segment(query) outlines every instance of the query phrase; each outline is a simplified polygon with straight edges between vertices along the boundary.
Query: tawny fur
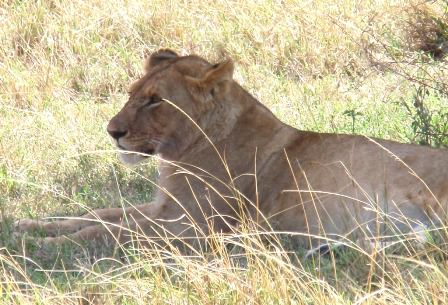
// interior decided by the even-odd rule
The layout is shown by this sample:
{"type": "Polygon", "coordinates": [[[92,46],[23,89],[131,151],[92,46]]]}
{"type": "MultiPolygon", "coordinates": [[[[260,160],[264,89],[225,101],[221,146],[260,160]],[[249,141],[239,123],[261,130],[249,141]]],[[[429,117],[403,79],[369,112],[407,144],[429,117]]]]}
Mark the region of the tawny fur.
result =
{"type": "MultiPolygon", "coordinates": [[[[358,238],[380,234],[404,232],[416,227],[445,223],[448,198],[448,151],[382,140],[373,140],[362,136],[318,133],[297,130],[281,122],[272,113],[232,79],[233,64],[230,60],[214,66],[198,56],[180,57],[170,50],[161,50],[151,56],[146,65],[146,74],[130,86],[130,99],[118,114],[109,122],[108,131],[114,136],[120,148],[132,152],[157,154],[161,156],[159,186],[152,203],[126,209],[116,208],[96,210],[83,218],[49,223],[27,220],[19,222],[18,230],[42,229],[55,236],[45,239],[49,243],[60,243],[66,240],[61,234],[67,234],[70,240],[93,240],[112,234],[121,242],[130,240],[129,234],[115,225],[98,224],[88,219],[99,219],[141,232],[150,238],[156,238],[161,234],[183,238],[197,235],[190,223],[195,223],[196,229],[207,234],[211,231],[228,231],[239,224],[243,214],[255,221],[260,227],[322,236],[358,238]]],[[[122,152],[121,160],[133,164],[143,161],[147,156],[122,152]]],[[[310,239],[303,237],[304,243],[310,239]]]]}

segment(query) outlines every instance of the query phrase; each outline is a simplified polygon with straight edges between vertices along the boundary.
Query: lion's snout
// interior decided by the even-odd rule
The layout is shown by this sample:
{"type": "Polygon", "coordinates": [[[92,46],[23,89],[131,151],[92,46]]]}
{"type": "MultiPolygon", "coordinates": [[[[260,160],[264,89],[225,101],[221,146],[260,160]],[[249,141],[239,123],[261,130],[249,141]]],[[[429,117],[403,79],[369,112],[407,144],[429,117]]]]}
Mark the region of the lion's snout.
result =
{"type": "Polygon", "coordinates": [[[110,136],[117,141],[128,133],[128,129],[122,124],[120,124],[119,119],[118,121],[117,117],[115,117],[111,119],[107,127],[107,131],[110,136]]]}

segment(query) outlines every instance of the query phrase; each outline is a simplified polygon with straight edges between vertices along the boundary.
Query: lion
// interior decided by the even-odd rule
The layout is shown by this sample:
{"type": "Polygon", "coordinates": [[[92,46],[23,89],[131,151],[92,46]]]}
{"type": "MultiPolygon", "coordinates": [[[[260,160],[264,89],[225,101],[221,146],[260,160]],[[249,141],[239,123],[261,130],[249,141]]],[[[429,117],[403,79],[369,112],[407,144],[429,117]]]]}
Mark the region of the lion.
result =
{"type": "Polygon", "coordinates": [[[178,240],[187,240],[216,232],[230,232],[248,219],[255,224],[254,228],[298,233],[299,239],[305,246],[314,246],[320,237],[353,239],[374,237],[380,234],[400,234],[433,225],[445,224],[448,199],[448,154],[446,150],[371,138],[365,136],[314,132],[298,130],[282,122],[268,109],[233,79],[234,63],[230,58],[214,65],[197,55],[180,56],[171,50],[163,49],[151,54],[146,61],[144,75],[130,86],[129,99],[122,109],[108,122],[107,131],[115,143],[122,162],[133,166],[156,154],[159,159],[157,189],[152,203],[124,208],[110,208],[95,210],[82,217],[51,222],[32,220],[21,220],[17,225],[19,231],[39,229],[46,233],[45,243],[61,244],[67,241],[93,241],[109,236],[121,243],[129,242],[135,236],[129,232],[139,232],[149,240],[168,237],[178,240]]]}

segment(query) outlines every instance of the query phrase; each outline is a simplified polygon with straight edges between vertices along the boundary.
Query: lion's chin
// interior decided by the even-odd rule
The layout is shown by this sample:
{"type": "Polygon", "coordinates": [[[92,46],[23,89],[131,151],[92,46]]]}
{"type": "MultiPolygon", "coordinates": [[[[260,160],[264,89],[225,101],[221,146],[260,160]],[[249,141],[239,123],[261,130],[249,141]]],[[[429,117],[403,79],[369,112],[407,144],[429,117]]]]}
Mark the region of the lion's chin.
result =
{"type": "Polygon", "coordinates": [[[148,158],[148,156],[137,153],[127,152],[119,152],[118,154],[120,161],[127,165],[134,166],[132,165],[136,165],[140,163],[148,158]]]}

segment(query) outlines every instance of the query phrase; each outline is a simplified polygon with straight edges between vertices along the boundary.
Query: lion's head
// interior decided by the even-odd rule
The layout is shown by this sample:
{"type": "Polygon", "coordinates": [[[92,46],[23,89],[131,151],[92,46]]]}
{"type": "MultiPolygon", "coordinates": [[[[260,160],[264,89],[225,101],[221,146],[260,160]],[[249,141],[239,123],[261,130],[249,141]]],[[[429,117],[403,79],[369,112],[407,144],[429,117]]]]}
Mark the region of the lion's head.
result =
{"type": "Polygon", "coordinates": [[[232,83],[233,64],[230,60],[214,65],[197,56],[179,56],[171,50],[161,50],[149,56],[145,66],[145,74],[131,85],[129,92],[130,98],[119,113],[110,120],[107,130],[120,150],[120,157],[124,163],[135,164],[153,154],[159,154],[166,159],[177,159],[187,149],[201,137],[201,132],[191,121],[195,121],[201,128],[205,128],[207,113],[213,112],[213,110],[225,97],[226,92],[232,83]]]}

